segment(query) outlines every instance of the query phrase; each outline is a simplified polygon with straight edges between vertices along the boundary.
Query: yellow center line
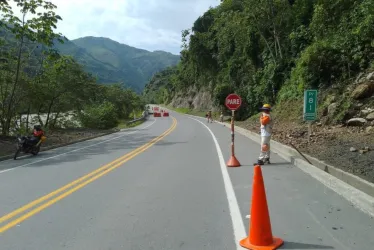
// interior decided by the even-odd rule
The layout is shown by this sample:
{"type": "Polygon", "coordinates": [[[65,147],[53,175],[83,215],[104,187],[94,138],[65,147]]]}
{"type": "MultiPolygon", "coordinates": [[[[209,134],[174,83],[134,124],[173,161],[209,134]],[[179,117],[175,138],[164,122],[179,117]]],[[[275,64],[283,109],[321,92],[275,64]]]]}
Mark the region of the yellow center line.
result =
{"type": "MultiPolygon", "coordinates": [[[[75,185],[84,180],[106,169],[117,162],[121,161],[123,160],[150,144],[155,140],[159,137],[157,137],[140,147],[121,157],[105,165],[86,175],[60,188],[38,199],[33,201],[22,207],[0,218],[0,223],[2,223],[7,220],[27,210],[56,195],[75,185]]],[[[176,121],[174,119],[173,122],[172,127],[176,121]]],[[[160,137],[165,133],[168,131],[165,131],[164,133],[159,136],[160,137]]]]}
{"type": "Polygon", "coordinates": [[[153,139],[149,142],[140,147],[135,150],[96,170],[50,193],[12,212],[0,218],[0,223],[12,218],[17,215],[34,206],[64,191],[70,187],[86,179],[88,179],[84,182],[80,184],[60,195],[38,207],[25,214],[17,219],[12,221],[0,228],[0,233],[1,233],[7,230],[30,217],[55,203],[97,179],[106,174],[119,167],[131,159],[140,154],[161,140],[169,134],[176,128],[177,124],[176,118],[172,117],[173,121],[172,125],[169,129],[159,136],[153,139]],[[89,179],[88,178],[94,176],[89,179]],[[100,173],[98,172],[103,171],[100,173]]]}

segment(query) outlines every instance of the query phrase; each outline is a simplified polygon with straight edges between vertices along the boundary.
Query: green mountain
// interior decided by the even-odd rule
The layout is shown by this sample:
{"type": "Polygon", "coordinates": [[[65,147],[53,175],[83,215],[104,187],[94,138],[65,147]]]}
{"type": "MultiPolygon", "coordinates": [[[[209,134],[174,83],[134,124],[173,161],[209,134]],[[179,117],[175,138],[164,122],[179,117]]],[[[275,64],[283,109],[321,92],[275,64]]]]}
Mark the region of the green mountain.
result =
{"type": "MultiPolygon", "coordinates": [[[[162,51],[156,51],[152,52],[122,44],[107,38],[97,37],[85,37],[72,40],[63,39],[64,43],[62,44],[56,40],[53,47],[58,50],[61,54],[73,56],[78,62],[84,65],[87,71],[97,77],[99,83],[108,84],[121,82],[140,94],[144,90],[145,85],[152,77],[156,73],[171,66],[176,65],[180,60],[180,56],[162,51]]],[[[9,50],[16,42],[13,34],[0,27],[0,48],[3,52],[9,50]],[[2,44],[1,40],[5,41],[2,44]]],[[[42,46],[37,46],[35,49],[35,44],[31,43],[26,43],[27,51],[31,52],[35,61],[39,57],[42,46]]]]}
{"type": "Polygon", "coordinates": [[[107,38],[90,36],[72,40],[66,40],[64,44],[56,43],[55,47],[63,54],[72,56],[86,67],[87,71],[98,77],[99,83],[107,83],[122,82],[137,92],[141,92],[146,84],[156,72],[177,64],[180,60],[179,56],[163,51],[156,51],[152,52],[122,44],[107,38]]]}

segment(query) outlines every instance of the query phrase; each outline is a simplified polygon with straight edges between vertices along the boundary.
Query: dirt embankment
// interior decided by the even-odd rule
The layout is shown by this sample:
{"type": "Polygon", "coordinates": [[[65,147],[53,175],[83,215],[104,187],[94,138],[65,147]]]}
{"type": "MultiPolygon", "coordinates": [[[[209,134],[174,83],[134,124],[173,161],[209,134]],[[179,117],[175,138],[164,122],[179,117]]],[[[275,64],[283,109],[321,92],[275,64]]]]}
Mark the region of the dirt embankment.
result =
{"type": "MultiPolygon", "coordinates": [[[[355,82],[347,85],[347,87],[339,91],[332,89],[329,91],[320,91],[321,93],[319,106],[318,119],[313,125],[312,141],[308,142],[308,125],[302,121],[302,102],[291,103],[285,103],[274,109],[273,115],[275,123],[274,130],[273,139],[287,145],[293,144],[302,152],[324,161],[331,165],[353,174],[374,183],[374,72],[359,75],[355,82]]],[[[257,118],[253,118],[237,124],[254,132],[259,132],[259,122],[257,118]]]]}
{"type": "MultiPolygon", "coordinates": [[[[274,128],[273,139],[284,144],[291,146],[291,142],[295,146],[302,152],[324,161],[331,165],[356,175],[374,183],[374,131],[367,132],[360,127],[325,126],[313,126],[313,135],[308,143],[308,129],[306,125],[302,125],[294,123],[277,122],[274,128]]],[[[252,121],[246,121],[242,122],[237,122],[237,125],[257,133],[259,132],[259,126],[258,122],[252,121]]]]}
{"type": "Polygon", "coordinates": [[[205,111],[211,110],[215,111],[219,111],[220,109],[216,107],[214,107],[211,92],[207,89],[200,89],[198,90],[195,86],[191,86],[186,92],[179,92],[174,96],[169,105],[175,108],[186,108],[194,110],[205,111]]]}
{"type": "MultiPolygon", "coordinates": [[[[303,120],[302,116],[303,112],[303,100],[296,101],[284,102],[275,106],[272,114],[275,122],[273,139],[287,145],[291,143],[295,146],[302,152],[324,161],[329,164],[363,178],[374,183],[374,72],[361,73],[357,78],[350,82],[332,87],[326,90],[320,90],[319,100],[318,119],[313,125],[313,132],[310,143],[308,140],[308,126],[303,120]]],[[[257,133],[259,132],[259,121],[258,115],[241,122],[236,122],[236,125],[257,133]]],[[[190,105],[185,104],[191,108],[191,114],[198,114],[197,110],[203,110],[200,103],[202,98],[203,92],[193,97],[189,97],[190,105]]],[[[211,106],[211,99],[205,98],[205,107],[211,106]]],[[[172,106],[176,107],[183,104],[182,102],[174,102],[172,106]]],[[[183,99],[181,95],[180,100],[183,99]]]]}

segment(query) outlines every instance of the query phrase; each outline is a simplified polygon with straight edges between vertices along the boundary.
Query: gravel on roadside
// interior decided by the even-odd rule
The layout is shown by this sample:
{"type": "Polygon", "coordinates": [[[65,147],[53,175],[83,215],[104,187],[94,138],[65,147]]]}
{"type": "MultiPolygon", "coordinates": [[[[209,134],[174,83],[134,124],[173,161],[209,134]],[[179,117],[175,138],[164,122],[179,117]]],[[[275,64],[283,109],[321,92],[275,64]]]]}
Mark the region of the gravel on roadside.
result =
{"type": "MultiPolygon", "coordinates": [[[[349,172],[370,182],[374,183],[374,131],[368,132],[360,127],[326,126],[313,125],[313,132],[310,143],[307,141],[308,131],[307,126],[296,123],[276,123],[274,127],[273,140],[291,146],[290,142],[302,152],[312,156],[344,171],[349,172]]],[[[236,125],[257,133],[259,132],[259,124],[254,121],[236,122],[236,125]]]]}
{"type": "MultiPolygon", "coordinates": [[[[47,138],[45,142],[42,147],[46,147],[60,145],[67,143],[72,143],[76,141],[106,134],[109,132],[115,132],[115,130],[104,130],[82,129],[70,129],[66,130],[62,129],[57,129],[46,134],[47,138]]],[[[0,157],[14,154],[16,148],[16,144],[15,137],[5,136],[0,136],[0,157]]]]}

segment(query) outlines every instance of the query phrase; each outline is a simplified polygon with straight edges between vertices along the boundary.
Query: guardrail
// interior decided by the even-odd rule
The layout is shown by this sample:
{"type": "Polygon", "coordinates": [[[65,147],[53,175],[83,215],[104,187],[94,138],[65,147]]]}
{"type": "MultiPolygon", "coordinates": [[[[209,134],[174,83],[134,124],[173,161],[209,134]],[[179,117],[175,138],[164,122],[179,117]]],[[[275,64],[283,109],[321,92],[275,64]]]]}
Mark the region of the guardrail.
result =
{"type": "Polygon", "coordinates": [[[148,115],[147,114],[141,117],[127,122],[128,125],[134,123],[138,121],[145,120],[147,119],[148,115]]]}

